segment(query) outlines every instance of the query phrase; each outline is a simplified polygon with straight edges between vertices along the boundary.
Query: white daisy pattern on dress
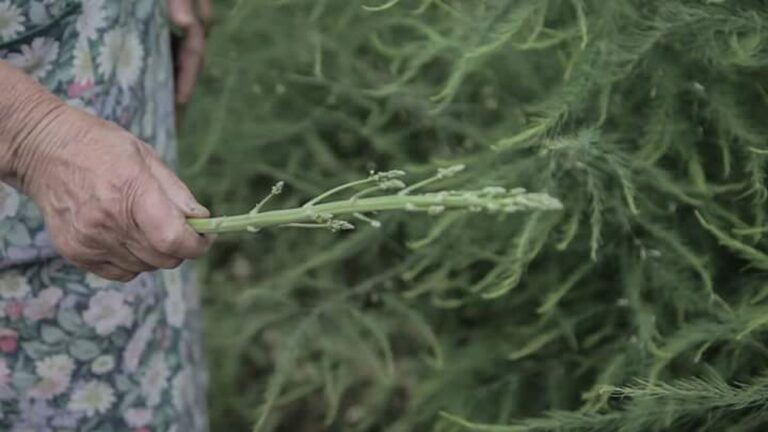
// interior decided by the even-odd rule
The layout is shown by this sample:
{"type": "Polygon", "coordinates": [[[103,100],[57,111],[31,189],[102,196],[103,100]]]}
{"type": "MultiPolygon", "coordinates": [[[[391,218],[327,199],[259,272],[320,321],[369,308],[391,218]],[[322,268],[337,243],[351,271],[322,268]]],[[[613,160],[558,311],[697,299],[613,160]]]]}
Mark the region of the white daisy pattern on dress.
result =
{"type": "Polygon", "coordinates": [[[107,335],[113,333],[119,326],[127,326],[131,324],[133,320],[133,311],[125,302],[125,297],[122,293],[115,291],[100,291],[95,296],[90,299],[89,307],[83,314],[83,318],[86,323],[95,329],[96,333],[100,335],[107,335]]]}
{"type": "Polygon", "coordinates": [[[107,383],[102,381],[94,380],[86,383],[75,390],[72,395],[69,404],[69,409],[74,411],[83,412],[86,416],[91,417],[98,413],[103,413],[107,412],[116,400],[113,388],[107,383]]]}
{"type": "Polygon", "coordinates": [[[36,363],[36,367],[37,373],[40,377],[58,381],[69,382],[75,367],[74,361],[67,355],[63,354],[59,354],[44,359],[36,363]]]}
{"type": "Polygon", "coordinates": [[[50,400],[64,393],[67,389],[70,382],[58,381],[45,378],[40,381],[29,389],[27,393],[28,396],[33,399],[50,400]]]}
{"type": "Polygon", "coordinates": [[[31,292],[31,287],[25,278],[19,272],[6,272],[0,275],[0,298],[13,299],[22,299],[31,292]]]}
{"type": "Polygon", "coordinates": [[[0,41],[7,41],[16,37],[24,31],[24,25],[26,18],[17,7],[6,0],[7,1],[0,1],[0,41]]]}
{"type": "Polygon", "coordinates": [[[143,322],[128,343],[123,355],[122,363],[125,370],[129,372],[134,372],[138,369],[140,361],[145,351],[155,329],[158,319],[156,315],[152,315],[143,322]]]}
{"type": "Polygon", "coordinates": [[[41,80],[50,72],[59,54],[59,42],[49,38],[43,37],[37,37],[28,45],[22,45],[20,53],[10,53],[7,58],[8,63],[22,70],[36,79],[41,80]]]}
{"type": "Polygon", "coordinates": [[[31,322],[36,322],[47,318],[51,318],[54,316],[56,311],[55,307],[63,296],[63,290],[57,287],[48,287],[41,291],[38,296],[28,301],[24,307],[23,312],[24,317],[31,322]]]}
{"type": "Polygon", "coordinates": [[[107,33],[104,37],[103,44],[99,53],[98,64],[98,69],[99,73],[105,76],[109,76],[114,73],[119,84],[124,88],[128,88],[136,83],[144,65],[144,49],[140,40],[136,32],[123,28],[116,28],[107,33]]]}
{"type": "Polygon", "coordinates": [[[194,397],[194,377],[191,371],[185,368],[181,372],[177,374],[172,383],[172,398],[175,408],[182,410],[188,403],[193,403],[194,397]]]}
{"type": "Polygon", "coordinates": [[[161,402],[162,395],[168,384],[168,380],[170,376],[170,371],[164,356],[160,352],[151,359],[149,366],[142,377],[140,383],[142,394],[146,398],[147,404],[151,407],[157,406],[161,402]]]}
{"type": "Polygon", "coordinates": [[[183,326],[187,306],[185,302],[180,271],[176,269],[172,270],[163,271],[163,278],[166,284],[167,294],[165,306],[166,317],[168,324],[179,328],[183,326]]]}
{"type": "Polygon", "coordinates": [[[113,370],[115,366],[115,358],[111,355],[101,355],[94,360],[91,365],[91,372],[97,375],[102,375],[107,373],[113,370]]]}
{"type": "Polygon", "coordinates": [[[94,80],[94,66],[92,54],[87,40],[83,38],[79,39],[74,52],[74,74],[76,83],[82,84],[87,83],[92,83],[94,80]]]}
{"type": "Polygon", "coordinates": [[[66,391],[70,383],[75,364],[72,358],[65,354],[58,354],[41,360],[36,363],[36,368],[37,374],[41,379],[29,392],[31,397],[47,400],[57,396],[66,391]]]}
{"type": "Polygon", "coordinates": [[[78,18],[76,25],[76,28],[81,37],[88,39],[96,39],[100,31],[106,24],[104,5],[104,0],[82,0],[83,5],[82,12],[78,18]]]}

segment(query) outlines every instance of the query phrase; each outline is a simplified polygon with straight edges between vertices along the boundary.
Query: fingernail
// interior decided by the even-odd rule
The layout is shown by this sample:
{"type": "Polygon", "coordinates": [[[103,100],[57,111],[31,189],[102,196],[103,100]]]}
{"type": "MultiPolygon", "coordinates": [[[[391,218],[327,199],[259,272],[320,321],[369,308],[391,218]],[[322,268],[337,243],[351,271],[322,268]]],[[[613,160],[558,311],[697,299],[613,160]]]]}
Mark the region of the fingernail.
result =
{"type": "Polygon", "coordinates": [[[197,203],[193,203],[188,206],[188,210],[191,214],[200,216],[204,217],[209,215],[209,211],[204,207],[201,205],[197,203]]]}

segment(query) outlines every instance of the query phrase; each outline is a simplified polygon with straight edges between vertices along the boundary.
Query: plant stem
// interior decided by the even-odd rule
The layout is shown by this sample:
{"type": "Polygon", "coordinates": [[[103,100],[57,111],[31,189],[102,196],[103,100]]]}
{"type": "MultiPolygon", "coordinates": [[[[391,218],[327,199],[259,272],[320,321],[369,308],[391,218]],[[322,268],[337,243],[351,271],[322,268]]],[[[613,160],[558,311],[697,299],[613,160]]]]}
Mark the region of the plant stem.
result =
{"type": "Polygon", "coordinates": [[[353,188],[359,186],[375,182],[375,179],[369,178],[348,183],[347,183],[332,189],[314,198],[303,205],[304,208],[308,208],[311,207],[315,208],[320,207],[317,203],[330,196],[345,190],[353,188]]]}
{"type": "Polygon", "coordinates": [[[189,219],[188,224],[199,233],[220,233],[242,231],[292,224],[310,223],[315,222],[318,214],[328,214],[334,217],[391,210],[422,211],[427,212],[431,208],[440,207],[446,210],[468,209],[505,212],[509,213],[530,210],[556,210],[561,208],[559,201],[544,194],[519,194],[503,197],[486,197],[477,195],[477,192],[457,192],[453,193],[433,193],[417,195],[395,195],[365,198],[350,199],[313,205],[309,208],[305,207],[270,211],[261,213],[203,219],[189,219]]]}

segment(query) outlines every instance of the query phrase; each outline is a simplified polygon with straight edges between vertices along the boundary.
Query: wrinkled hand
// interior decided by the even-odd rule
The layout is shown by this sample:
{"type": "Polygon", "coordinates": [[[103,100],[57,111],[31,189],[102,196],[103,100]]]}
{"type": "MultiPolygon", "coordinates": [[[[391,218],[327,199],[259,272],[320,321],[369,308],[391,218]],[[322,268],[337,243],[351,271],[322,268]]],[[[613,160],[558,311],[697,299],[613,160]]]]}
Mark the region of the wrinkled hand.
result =
{"type": "Polygon", "coordinates": [[[178,68],[176,79],[176,104],[182,106],[188,102],[191,97],[203,60],[205,45],[205,29],[212,21],[212,8],[209,0],[167,0],[171,22],[183,31],[183,37],[176,61],[178,68]]]}
{"type": "Polygon", "coordinates": [[[111,280],[128,281],[141,272],[178,266],[182,260],[199,257],[210,245],[212,238],[196,234],[186,223],[186,217],[206,217],[209,213],[194,198],[188,189],[148,146],[116,125],[62,104],[49,112],[30,134],[26,144],[35,151],[27,155],[28,163],[20,179],[22,187],[40,207],[53,242],[60,254],[77,266],[111,280]]]}

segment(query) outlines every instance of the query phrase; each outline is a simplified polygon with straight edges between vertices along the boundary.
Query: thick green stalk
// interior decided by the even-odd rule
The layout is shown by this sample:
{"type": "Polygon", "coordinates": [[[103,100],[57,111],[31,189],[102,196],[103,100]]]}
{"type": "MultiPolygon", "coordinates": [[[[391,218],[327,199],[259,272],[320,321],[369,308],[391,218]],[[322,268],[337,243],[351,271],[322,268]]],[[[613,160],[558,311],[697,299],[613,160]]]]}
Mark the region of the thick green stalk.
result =
{"type": "Polygon", "coordinates": [[[233,216],[204,219],[190,219],[188,224],[199,233],[220,233],[242,231],[252,231],[268,227],[307,223],[317,223],[319,219],[327,222],[340,216],[396,210],[407,211],[419,211],[436,214],[449,210],[462,210],[510,213],[514,212],[536,210],[557,210],[563,207],[559,201],[545,194],[537,193],[522,193],[518,190],[500,195],[489,190],[479,191],[445,192],[414,195],[395,195],[343,200],[296,208],[233,216]]]}

